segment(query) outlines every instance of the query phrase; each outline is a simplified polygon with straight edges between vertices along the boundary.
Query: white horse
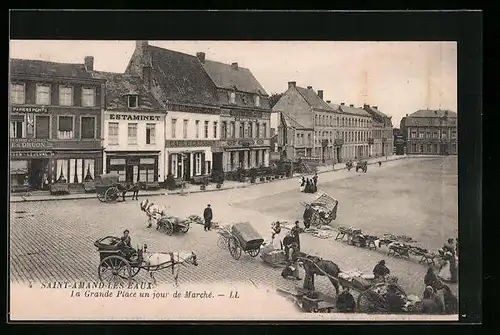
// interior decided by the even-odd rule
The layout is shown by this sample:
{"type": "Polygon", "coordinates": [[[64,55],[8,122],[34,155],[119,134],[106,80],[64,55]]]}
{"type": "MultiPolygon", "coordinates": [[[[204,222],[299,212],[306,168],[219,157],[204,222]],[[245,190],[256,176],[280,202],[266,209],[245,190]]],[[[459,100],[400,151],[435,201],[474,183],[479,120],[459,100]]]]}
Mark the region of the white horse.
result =
{"type": "Polygon", "coordinates": [[[197,255],[193,251],[189,252],[147,252],[147,247],[148,246],[144,245],[144,249],[138,249],[138,256],[142,263],[143,268],[149,272],[150,276],[156,285],[156,280],[154,276],[154,272],[161,269],[167,268],[171,268],[175,281],[175,285],[177,285],[178,275],[178,266],[177,271],[174,275],[175,266],[181,265],[186,266],[186,264],[190,264],[194,266],[198,266],[197,255]]]}
{"type": "Polygon", "coordinates": [[[145,212],[148,218],[148,224],[147,228],[151,228],[153,221],[156,221],[157,226],[156,229],[158,230],[160,226],[159,222],[161,218],[167,215],[165,207],[148,200],[147,198],[140,203],[140,207],[143,212],[145,212]]]}

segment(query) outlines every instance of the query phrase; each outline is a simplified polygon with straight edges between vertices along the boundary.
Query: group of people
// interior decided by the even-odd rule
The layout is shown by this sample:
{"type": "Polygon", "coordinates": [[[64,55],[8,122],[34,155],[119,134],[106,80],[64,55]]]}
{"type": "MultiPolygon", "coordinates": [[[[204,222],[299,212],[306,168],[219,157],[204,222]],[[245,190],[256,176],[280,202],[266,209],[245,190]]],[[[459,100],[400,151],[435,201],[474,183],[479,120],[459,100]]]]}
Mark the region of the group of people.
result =
{"type": "Polygon", "coordinates": [[[307,178],[303,176],[301,177],[300,184],[300,190],[301,192],[310,193],[314,193],[317,191],[317,187],[318,177],[316,173],[312,178],[307,178]]]}
{"type": "Polygon", "coordinates": [[[445,282],[456,283],[458,280],[458,269],[457,265],[458,249],[458,239],[449,238],[442,248],[438,250],[441,257],[442,261],[438,276],[445,282]]]}

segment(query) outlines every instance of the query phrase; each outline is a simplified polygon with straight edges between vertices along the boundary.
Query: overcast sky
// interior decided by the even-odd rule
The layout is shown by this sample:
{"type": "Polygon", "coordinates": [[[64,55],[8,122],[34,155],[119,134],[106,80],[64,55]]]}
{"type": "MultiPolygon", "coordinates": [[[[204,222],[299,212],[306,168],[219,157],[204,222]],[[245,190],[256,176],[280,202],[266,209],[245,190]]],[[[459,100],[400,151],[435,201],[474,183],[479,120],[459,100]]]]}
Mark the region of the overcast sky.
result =
{"type": "MultiPolygon", "coordinates": [[[[207,59],[228,63],[238,62],[240,66],[249,68],[269,94],[285,92],[288,81],[296,81],[298,86],[306,87],[311,86],[316,90],[324,90],[324,100],[361,106],[365,103],[378,106],[380,110],[393,117],[393,123],[397,128],[402,117],[419,109],[449,109],[457,112],[457,48],[454,42],[309,42],[295,41],[287,42],[245,41],[149,41],[153,45],[194,55],[198,52],[205,52],[207,59]]],[[[15,58],[34,59],[58,62],[81,63],[86,55],[95,56],[95,69],[100,71],[123,72],[135,47],[135,41],[25,41],[15,40],[10,43],[10,57],[15,58]]]]}

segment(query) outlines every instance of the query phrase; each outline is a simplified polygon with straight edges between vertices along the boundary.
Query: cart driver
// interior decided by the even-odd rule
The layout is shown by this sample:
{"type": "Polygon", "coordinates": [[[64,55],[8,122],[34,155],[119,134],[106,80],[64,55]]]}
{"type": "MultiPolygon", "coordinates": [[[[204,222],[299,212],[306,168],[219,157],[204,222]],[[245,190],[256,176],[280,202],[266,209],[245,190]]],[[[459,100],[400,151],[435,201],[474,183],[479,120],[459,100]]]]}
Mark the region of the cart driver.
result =
{"type": "Polygon", "coordinates": [[[122,244],[126,247],[132,248],[131,245],[131,239],[129,234],[129,230],[127,228],[123,233],[123,235],[120,239],[120,244],[122,244]]]}

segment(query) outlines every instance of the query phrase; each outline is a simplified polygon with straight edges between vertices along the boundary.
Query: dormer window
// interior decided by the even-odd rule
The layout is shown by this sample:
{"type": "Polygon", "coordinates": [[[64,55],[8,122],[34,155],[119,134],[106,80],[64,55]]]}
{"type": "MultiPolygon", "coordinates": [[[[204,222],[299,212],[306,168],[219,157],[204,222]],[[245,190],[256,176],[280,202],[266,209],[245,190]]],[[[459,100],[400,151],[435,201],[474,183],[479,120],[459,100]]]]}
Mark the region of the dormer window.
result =
{"type": "Polygon", "coordinates": [[[236,92],[232,91],[233,92],[229,92],[229,101],[231,104],[235,104],[236,102],[236,92]]]}
{"type": "Polygon", "coordinates": [[[138,95],[128,95],[128,107],[131,108],[137,108],[138,106],[138,95]]]}
{"type": "Polygon", "coordinates": [[[254,102],[255,100],[255,105],[256,107],[260,107],[260,97],[259,95],[255,95],[254,102]]]}

